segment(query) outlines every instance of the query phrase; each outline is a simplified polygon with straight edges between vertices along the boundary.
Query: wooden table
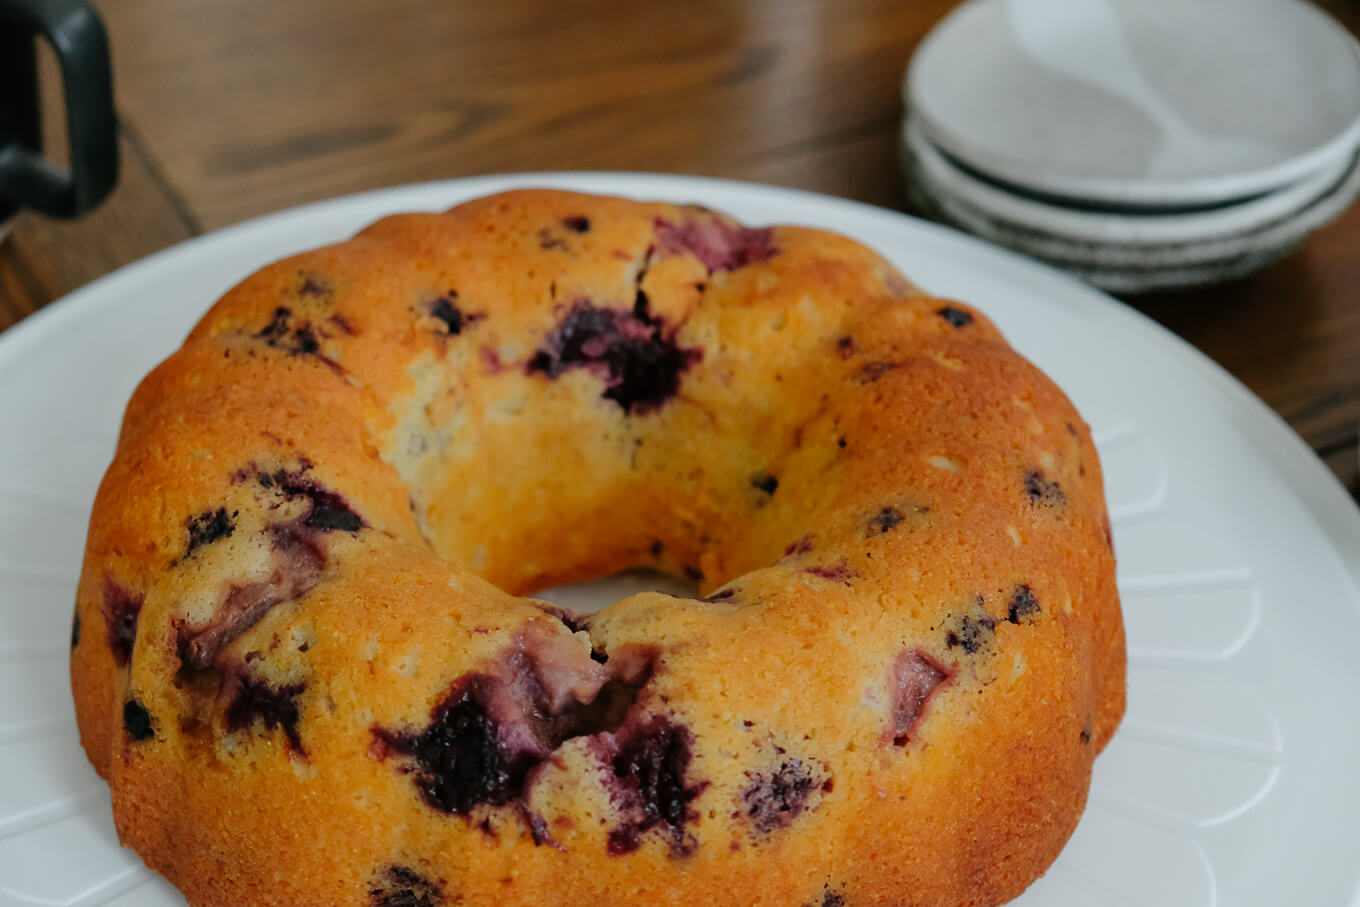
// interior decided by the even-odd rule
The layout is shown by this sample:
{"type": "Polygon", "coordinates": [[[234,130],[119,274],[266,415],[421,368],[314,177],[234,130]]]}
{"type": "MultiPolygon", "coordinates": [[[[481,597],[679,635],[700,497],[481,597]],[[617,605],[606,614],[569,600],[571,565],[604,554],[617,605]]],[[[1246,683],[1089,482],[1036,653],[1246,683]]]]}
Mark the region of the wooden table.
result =
{"type": "MultiPolygon", "coordinates": [[[[502,171],[558,169],[622,169],[706,174],[802,187],[899,209],[906,205],[895,159],[901,73],[916,44],[953,4],[950,0],[767,0],[640,3],[624,0],[105,0],[101,5],[112,37],[117,91],[124,126],[122,183],[100,211],[74,225],[24,215],[0,251],[0,330],[108,270],[200,232],[302,202],[399,183],[502,171]]],[[[1170,295],[1131,303],[1214,358],[1283,416],[1360,499],[1356,433],[1360,417],[1360,209],[1358,205],[1287,260],[1255,277],[1209,291],[1170,295]]],[[[1322,3],[1353,30],[1360,30],[1360,6],[1344,0],[1322,3]]]]}

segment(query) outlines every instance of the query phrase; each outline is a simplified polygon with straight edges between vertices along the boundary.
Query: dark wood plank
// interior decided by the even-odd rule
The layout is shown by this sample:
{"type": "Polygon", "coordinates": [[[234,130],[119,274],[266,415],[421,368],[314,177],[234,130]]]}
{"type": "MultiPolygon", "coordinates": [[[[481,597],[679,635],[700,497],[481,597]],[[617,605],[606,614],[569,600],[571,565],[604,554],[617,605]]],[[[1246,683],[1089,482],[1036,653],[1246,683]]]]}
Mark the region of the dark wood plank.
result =
{"type": "MultiPolygon", "coordinates": [[[[1334,223],[1312,236],[1298,252],[1264,272],[1225,286],[1134,301],[1135,306],[1192,343],[1227,369],[1285,418],[1315,450],[1360,502],[1360,289],[1360,207],[1353,207],[1334,223]]],[[[1352,0],[1319,0],[1318,4],[1352,32],[1360,35],[1360,5],[1352,0]]]]}
{"type": "MultiPolygon", "coordinates": [[[[1334,224],[1312,236],[1299,252],[1252,278],[1206,290],[1164,295],[1134,302],[1136,307],[1207,353],[1282,415],[1316,450],[1332,452],[1329,463],[1354,462],[1360,436],[1360,255],[1360,207],[1354,207],[1334,224]]],[[[1345,481],[1353,481],[1354,469],[1338,475],[1345,481]]]]}
{"type": "MultiPolygon", "coordinates": [[[[1251,278],[1202,291],[1166,295],[1135,303],[1140,309],[1192,343],[1231,372],[1285,418],[1323,458],[1359,501],[1360,495],[1360,333],[1360,205],[1314,235],[1290,258],[1251,278]]],[[[1360,5],[1351,0],[1319,0],[1323,7],[1354,33],[1360,34],[1360,5]]]]}
{"type": "Polygon", "coordinates": [[[1360,465],[1356,462],[1360,454],[1355,443],[1343,445],[1334,451],[1322,454],[1322,459],[1348,490],[1353,500],[1360,504],[1360,465]]]}
{"type": "Polygon", "coordinates": [[[871,0],[738,4],[710,0],[692,3],[562,2],[440,3],[412,0],[376,5],[353,2],[238,0],[231,2],[143,0],[108,5],[114,39],[133,49],[120,68],[125,103],[148,135],[172,182],[208,228],[296,203],[389,184],[498,171],[574,169],[624,169],[714,174],[841,191],[881,203],[898,200],[896,167],[882,151],[896,127],[901,77],[915,43],[953,3],[871,0]],[[870,134],[877,146],[875,171],[840,173],[810,150],[870,134]]]}

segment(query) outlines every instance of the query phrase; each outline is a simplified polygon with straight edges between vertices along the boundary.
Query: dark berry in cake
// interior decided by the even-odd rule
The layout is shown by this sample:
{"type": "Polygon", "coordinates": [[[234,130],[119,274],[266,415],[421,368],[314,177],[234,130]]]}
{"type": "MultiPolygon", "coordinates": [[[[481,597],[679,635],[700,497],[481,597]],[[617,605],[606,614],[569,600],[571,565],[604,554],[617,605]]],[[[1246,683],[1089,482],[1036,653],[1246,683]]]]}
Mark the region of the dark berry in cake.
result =
{"type": "Polygon", "coordinates": [[[322,297],[330,295],[332,291],[330,283],[322,276],[312,273],[308,273],[304,276],[298,291],[299,296],[306,297],[322,297]]]}
{"type": "Polygon", "coordinates": [[[903,513],[895,507],[885,507],[869,519],[867,530],[868,536],[881,535],[896,527],[906,519],[903,513]]]}
{"type": "Polygon", "coordinates": [[[108,643],[118,665],[125,666],[130,662],[137,633],[138,618],[144,601],[143,596],[132,593],[111,579],[105,581],[103,611],[107,628],[108,643]]]}
{"type": "Polygon", "coordinates": [[[605,384],[604,398],[614,401],[626,412],[644,414],[659,407],[678,392],[682,374],[702,358],[702,349],[681,347],[676,340],[676,331],[659,316],[650,316],[644,300],[640,311],[596,307],[586,300],[577,300],[553,331],[546,336],[527,364],[527,372],[555,379],[570,368],[583,368],[600,378],[605,384]]]}
{"type": "Polygon", "coordinates": [[[1018,624],[1021,620],[1036,614],[1041,610],[1039,604],[1032,591],[1028,585],[1018,585],[1013,590],[1008,605],[1007,620],[1012,623],[1018,624]]]}
{"type": "Polygon", "coordinates": [[[686,727],[674,723],[663,716],[653,716],[625,726],[606,742],[607,765],[615,799],[620,808],[620,824],[608,834],[608,852],[615,855],[628,853],[640,847],[642,835],[657,828],[669,838],[673,855],[684,855],[693,848],[684,831],[686,823],[697,817],[689,805],[708,785],[690,782],[686,775],[692,757],[693,735],[686,727]]]}
{"type": "Polygon", "coordinates": [[[268,730],[282,729],[290,747],[296,752],[303,753],[298,729],[299,717],[297,698],[305,688],[303,682],[277,686],[260,679],[248,676],[238,671],[228,672],[223,682],[223,691],[228,701],[225,713],[225,722],[228,730],[237,731],[248,729],[258,721],[268,730]]]}
{"type": "Polygon", "coordinates": [[[152,717],[146,708],[137,699],[131,698],[125,704],[123,710],[123,720],[124,728],[129,738],[134,741],[144,741],[154,736],[154,723],[152,717]]]}
{"type": "Polygon", "coordinates": [[[1040,469],[1033,469],[1026,472],[1023,479],[1025,489],[1031,499],[1037,503],[1051,507],[1063,506],[1066,502],[1066,496],[1059,482],[1048,479],[1040,469]]]}
{"type": "Polygon", "coordinates": [[[751,479],[752,486],[768,495],[773,496],[779,485],[779,481],[777,477],[761,472],[763,473],[756,473],[751,479]]]}
{"type": "Polygon", "coordinates": [[[376,874],[369,891],[369,907],[440,907],[444,902],[442,887],[409,867],[394,864],[386,867],[376,874]]]}
{"type": "Polygon", "coordinates": [[[301,520],[301,526],[322,533],[336,531],[354,532],[366,527],[366,523],[350,505],[346,498],[307,475],[308,468],[305,464],[301,469],[291,471],[279,470],[272,474],[261,476],[261,484],[288,498],[303,498],[310,502],[310,510],[301,520]]]}
{"type": "Polygon", "coordinates": [[[823,788],[826,780],[822,771],[814,772],[808,762],[798,758],[788,758],[771,772],[751,775],[751,781],[739,794],[743,814],[758,834],[767,834],[776,829],[789,826],[806,808],[812,795],[823,788]]]}
{"type": "Polygon", "coordinates": [[[973,317],[970,313],[952,306],[946,306],[941,308],[937,312],[938,315],[954,328],[963,328],[973,323],[973,317]]]}
{"type": "Polygon", "coordinates": [[[966,614],[956,619],[953,628],[946,633],[946,645],[951,648],[961,648],[966,654],[974,654],[991,641],[996,620],[983,612],[973,614],[966,614]]]}
{"type": "Polygon", "coordinates": [[[526,773],[537,760],[528,752],[515,752],[501,743],[498,726],[483,703],[495,681],[486,675],[470,675],[460,679],[433,710],[430,724],[423,730],[396,734],[377,728],[374,734],[395,752],[412,760],[415,785],[421,797],[429,806],[447,813],[466,815],[478,804],[501,805],[518,796],[526,773]]]}
{"type": "Polygon", "coordinates": [[[845,907],[845,901],[844,896],[840,893],[827,886],[824,890],[820,900],[813,903],[810,907],[845,907]]]}
{"type": "Polygon", "coordinates": [[[220,507],[213,511],[208,511],[190,518],[187,523],[188,538],[185,555],[186,558],[197,549],[223,538],[230,537],[235,529],[235,518],[240,514],[236,510],[229,514],[226,509],[220,507]]]}
{"type": "Polygon", "coordinates": [[[441,296],[429,304],[429,314],[444,324],[445,332],[449,335],[459,335],[464,329],[480,319],[480,315],[468,314],[461,310],[457,304],[458,294],[451,290],[446,294],[441,296]]]}

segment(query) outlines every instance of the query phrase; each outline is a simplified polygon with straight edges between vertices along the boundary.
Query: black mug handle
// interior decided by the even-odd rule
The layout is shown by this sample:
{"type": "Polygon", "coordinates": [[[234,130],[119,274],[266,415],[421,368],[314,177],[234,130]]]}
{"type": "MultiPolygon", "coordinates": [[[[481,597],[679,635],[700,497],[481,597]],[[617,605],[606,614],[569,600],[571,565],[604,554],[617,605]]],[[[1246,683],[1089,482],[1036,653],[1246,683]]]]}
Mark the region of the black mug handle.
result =
{"type": "Polygon", "coordinates": [[[0,0],[0,203],[31,208],[56,217],[73,218],[93,208],[106,197],[116,181],[118,165],[117,123],[113,100],[110,59],[105,29],[97,14],[86,0],[0,0]],[[55,166],[42,156],[39,99],[34,38],[45,37],[56,53],[62,73],[70,150],[69,173],[55,166]]]}

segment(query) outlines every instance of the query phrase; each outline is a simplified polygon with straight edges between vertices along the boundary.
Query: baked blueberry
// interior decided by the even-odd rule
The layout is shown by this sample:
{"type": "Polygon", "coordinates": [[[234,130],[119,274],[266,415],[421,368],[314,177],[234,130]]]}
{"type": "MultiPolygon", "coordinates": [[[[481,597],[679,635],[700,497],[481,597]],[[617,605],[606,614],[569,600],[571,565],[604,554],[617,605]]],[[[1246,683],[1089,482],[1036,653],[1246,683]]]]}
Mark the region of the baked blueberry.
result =
{"type": "Polygon", "coordinates": [[[147,740],[154,736],[154,722],[148,710],[134,697],[125,702],[123,710],[123,723],[125,731],[130,739],[138,742],[147,740]]]}

